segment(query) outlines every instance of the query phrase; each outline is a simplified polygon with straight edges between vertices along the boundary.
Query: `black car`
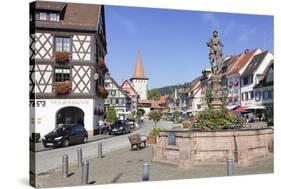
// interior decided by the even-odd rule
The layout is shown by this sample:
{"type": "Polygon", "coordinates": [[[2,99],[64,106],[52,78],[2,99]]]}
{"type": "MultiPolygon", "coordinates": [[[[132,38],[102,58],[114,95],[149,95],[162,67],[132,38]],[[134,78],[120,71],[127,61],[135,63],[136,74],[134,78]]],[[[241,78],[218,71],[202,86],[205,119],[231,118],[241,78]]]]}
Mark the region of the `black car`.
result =
{"type": "Polygon", "coordinates": [[[65,147],[71,145],[69,144],[74,144],[87,143],[88,141],[88,134],[86,130],[83,125],[77,124],[63,124],[44,136],[44,137],[42,140],[44,146],[47,147],[51,146],[55,147],[59,146],[63,146],[65,147]]]}
{"type": "Polygon", "coordinates": [[[110,127],[109,132],[110,136],[112,134],[126,134],[131,132],[131,130],[129,122],[126,120],[119,120],[115,121],[110,127]]]}

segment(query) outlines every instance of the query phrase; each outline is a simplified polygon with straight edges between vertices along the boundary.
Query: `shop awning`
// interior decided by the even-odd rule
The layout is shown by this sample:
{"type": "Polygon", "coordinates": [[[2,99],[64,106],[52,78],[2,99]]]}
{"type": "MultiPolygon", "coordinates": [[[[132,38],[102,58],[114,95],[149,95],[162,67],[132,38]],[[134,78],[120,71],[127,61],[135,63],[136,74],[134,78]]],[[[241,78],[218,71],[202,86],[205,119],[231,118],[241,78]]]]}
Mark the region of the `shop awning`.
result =
{"type": "Polygon", "coordinates": [[[242,106],[239,107],[234,110],[233,111],[233,112],[240,113],[246,112],[246,111],[245,107],[240,107],[242,106]]]}
{"type": "Polygon", "coordinates": [[[239,106],[237,105],[228,105],[225,107],[229,110],[232,110],[237,107],[239,106]]]}
{"type": "Polygon", "coordinates": [[[255,105],[251,106],[245,107],[246,110],[256,110],[261,109],[259,110],[266,109],[266,107],[262,105],[255,105]]]}

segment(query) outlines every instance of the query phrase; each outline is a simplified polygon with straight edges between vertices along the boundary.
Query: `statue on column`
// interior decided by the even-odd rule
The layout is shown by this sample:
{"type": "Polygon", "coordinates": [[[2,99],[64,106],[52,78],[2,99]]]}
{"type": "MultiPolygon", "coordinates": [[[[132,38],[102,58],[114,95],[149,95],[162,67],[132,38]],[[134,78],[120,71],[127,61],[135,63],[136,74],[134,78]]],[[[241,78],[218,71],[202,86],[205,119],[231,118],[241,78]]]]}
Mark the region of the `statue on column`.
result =
{"type": "Polygon", "coordinates": [[[211,104],[212,108],[216,109],[220,109],[222,107],[222,103],[221,99],[222,99],[221,79],[221,70],[223,62],[222,59],[222,54],[223,56],[222,50],[224,46],[221,40],[218,36],[218,32],[214,30],[213,35],[207,44],[207,45],[210,49],[209,54],[209,60],[211,65],[212,71],[211,81],[212,85],[212,102],[211,104]]]}
{"type": "Polygon", "coordinates": [[[213,35],[209,41],[208,43],[207,41],[207,46],[210,47],[209,55],[209,59],[211,64],[212,71],[213,73],[215,72],[219,73],[221,69],[222,65],[222,54],[223,56],[222,50],[224,46],[221,40],[218,36],[218,32],[214,30],[213,35]]]}

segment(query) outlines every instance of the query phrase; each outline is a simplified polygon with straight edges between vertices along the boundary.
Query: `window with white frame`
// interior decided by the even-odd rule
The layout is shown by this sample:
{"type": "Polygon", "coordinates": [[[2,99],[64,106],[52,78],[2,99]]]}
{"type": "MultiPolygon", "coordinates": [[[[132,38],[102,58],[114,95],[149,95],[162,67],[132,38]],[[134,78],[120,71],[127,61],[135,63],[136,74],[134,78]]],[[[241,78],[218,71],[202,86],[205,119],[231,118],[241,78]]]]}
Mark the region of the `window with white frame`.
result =
{"type": "Polygon", "coordinates": [[[70,37],[55,37],[55,51],[62,52],[70,52],[70,37]]]}
{"type": "Polygon", "coordinates": [[[36,15],[36,20],[46,21],[59,22],[60,18],[60,16],[58,12],[49,12],[39,11],[41,12],[37,12],[36,15]]]}
{"type": "Polygon", "coordinates": [[[59,82],[70,81],[70,69],[68,68],[55,68],[54,71],[55,75],[54,73],[54,80],[55,82],[59,82]]]}

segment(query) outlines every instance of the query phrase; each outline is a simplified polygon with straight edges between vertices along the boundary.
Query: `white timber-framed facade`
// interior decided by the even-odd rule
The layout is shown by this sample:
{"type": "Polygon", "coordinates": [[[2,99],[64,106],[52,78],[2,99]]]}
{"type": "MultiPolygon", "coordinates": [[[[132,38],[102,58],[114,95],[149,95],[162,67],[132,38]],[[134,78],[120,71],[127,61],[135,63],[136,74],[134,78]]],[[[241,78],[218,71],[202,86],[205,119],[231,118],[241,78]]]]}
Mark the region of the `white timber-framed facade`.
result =
{"type": "Polygon", "coordinates": [[[107,95],[104,86],[104,75],[108,71],[103,59],[107,55],[104,8],[102,5],[94,5],[73,3],[53,2],[42,2],[36,1],[30,4],[30,86],[30,134],[39,132],[42,137],[60,124],[69,123],[78,123],[83,124],[86,129],[91,132],[98,128],[98,121],[104,118],[104,99],[107,95]]]}

